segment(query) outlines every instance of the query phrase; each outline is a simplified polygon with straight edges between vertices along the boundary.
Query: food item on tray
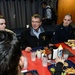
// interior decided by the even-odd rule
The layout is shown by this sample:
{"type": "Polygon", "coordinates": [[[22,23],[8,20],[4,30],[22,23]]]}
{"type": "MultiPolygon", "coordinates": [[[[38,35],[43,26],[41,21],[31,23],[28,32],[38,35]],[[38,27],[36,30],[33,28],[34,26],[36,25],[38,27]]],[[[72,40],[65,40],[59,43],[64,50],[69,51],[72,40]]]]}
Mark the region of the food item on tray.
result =
{"type": "Polygon", "coordinates": [[[40,50],[42,54],[43,52],[45,55],[45,50],[40,50]]]}
{"type": "Polygon", "coordinates": [[[62,72],[61,75],[65,75],[67,74],[62,72]]]}
{"type": "Polygon", "coordinates": [[[50,70],[52,73],[53,75],[55,71],[55,68],[50,68],[50,70]]]}
{"type": "MultiPolygon", "coordinates": [[[[55,71],[55,68],[50,68],[50,70],[52,73],[54,75],[55,71]]],[[[66,73],[64,72],[62,72],[61,75],[66,75],[66,73]]]]}
{"type": "Polygon", "coordinates": [[[67,62],[66,62],[64,62],[64,66],[66,66],[67,68],[68,64],[67,62]]]}
{"type": "Polygon", "coordinates": [[[75,74],[75,70],[72,66],[71,68],[67,68],[65,71],[66,73],[71,74],[75,74]]]}
{"type": "Polygon", "coordinates": [[[48,47],[44,47],[44,50],[39,50],[42,52],[40,53],[47,54],[51,54],[52,52],[48,47]]]}
{"type": "Polygon", "coordinates": [[[71,47],[73,47],[71,48],[75,47],[75,40],[73,41],[74,40],[66,42],[64,43],[71,47]]]}
{"type": "Polygon", "coordinates": [[[75,40],[71,40],[73,39],[69,40],[67,41],[69,42],[75,42],[75,40]]]}

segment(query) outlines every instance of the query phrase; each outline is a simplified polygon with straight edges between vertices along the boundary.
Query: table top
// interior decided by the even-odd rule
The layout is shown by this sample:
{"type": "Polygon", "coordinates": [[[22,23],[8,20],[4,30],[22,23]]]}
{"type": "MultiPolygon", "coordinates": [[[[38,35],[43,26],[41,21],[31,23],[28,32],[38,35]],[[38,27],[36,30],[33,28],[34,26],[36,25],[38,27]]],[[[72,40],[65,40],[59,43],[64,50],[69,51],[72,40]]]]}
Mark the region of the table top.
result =
{"type": "MultiPolygon", "coordinates": [[[[42,60],[37,58],[35,59],[37,60],[33,61],[31,59],[31,52],[27,52],[24,50],[22,50],[22,53],[24,57],[25,55],[28,59],[28,68],[27,69],[28,71],[33,70],[38,70],[36,71],[40,74],[38,75],[52,75],[48,69],[48,64],[47,67],[43,67],[42,64],[42,60]]],[[[63,48],[69,50],[74,56],[68,58],[68,60],[71,60],[75,65],[75,50],[71,50],[73,49],[71,48],[64,43],[59,43],[54,45],[57,47],[60,45],[62,45],[63,48]]]]}
{"type": "Polygon", "coordinates": [[[59,43],[54,45],[57,47],[59,47],[59,45],[62,45],[63,48],[69,50],[74,56],[75,54],[75,49],[73,49],[64,43],[59,43]]]}
{"type": "Polygon", "coordinates": [[[33,61],[31,59],[31,55],[30,57],[31,53],[30,52],[26,52],[24,49],[22,52],[22,54],[28,58],[28,68],[27,69],[28,71],[33,70],[37,70],[39,74],[40,75],[51,75],[51,74],[48,69],[48,64],[47,67],[43,67],[42,64],[42,60],[37,58],[35,59],[37,60],[33,61]]]}

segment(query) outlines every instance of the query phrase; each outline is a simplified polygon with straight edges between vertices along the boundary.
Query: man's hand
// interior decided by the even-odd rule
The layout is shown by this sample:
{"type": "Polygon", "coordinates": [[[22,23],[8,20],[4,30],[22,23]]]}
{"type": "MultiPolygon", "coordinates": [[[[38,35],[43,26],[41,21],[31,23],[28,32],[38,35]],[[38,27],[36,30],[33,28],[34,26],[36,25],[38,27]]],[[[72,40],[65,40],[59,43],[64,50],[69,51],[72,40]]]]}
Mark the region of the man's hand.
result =
{"type": "Polygon", "coordinates": [[[56,64],[59,62],[60,62],[64,64],[64,59],[59,57],[58,56],[55,60],[56,64]]]}

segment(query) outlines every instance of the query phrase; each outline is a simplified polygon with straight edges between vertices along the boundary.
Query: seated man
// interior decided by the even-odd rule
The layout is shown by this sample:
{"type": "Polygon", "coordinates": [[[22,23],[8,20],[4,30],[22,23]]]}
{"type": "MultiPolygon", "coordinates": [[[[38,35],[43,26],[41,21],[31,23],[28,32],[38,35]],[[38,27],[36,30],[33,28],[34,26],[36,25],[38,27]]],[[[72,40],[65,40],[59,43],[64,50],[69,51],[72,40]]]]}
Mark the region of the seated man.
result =
{"type": "MultiPolygon", "coordinates": [[[[53,34],[53,36],[51,42],[53,44],[60,43],[61,42],[65,42],[69,40],[70,39],[74,39],[74,34],[73,27],[70,25],[72,21],[72,16],[69,14],[65,15],[65,16],[63,20],[63,23],[57,26],[53,34]]],[[[51,45],[50,43],[49,45],[51,45]]]]}
{"type": "Polygon", "coordinates": [[[34,14],[31,18],[31,21],[32,27],[27,29],[21,33],[21,41],[22,49],[26,49],[24,50],[28,51],[32,50],[32,48],[41,46],[45,46],[48,45],[48,42],[46,34],[44,29],[41,25],[42,21],[41,23],[41,18],[38,14],[34,14]]]}

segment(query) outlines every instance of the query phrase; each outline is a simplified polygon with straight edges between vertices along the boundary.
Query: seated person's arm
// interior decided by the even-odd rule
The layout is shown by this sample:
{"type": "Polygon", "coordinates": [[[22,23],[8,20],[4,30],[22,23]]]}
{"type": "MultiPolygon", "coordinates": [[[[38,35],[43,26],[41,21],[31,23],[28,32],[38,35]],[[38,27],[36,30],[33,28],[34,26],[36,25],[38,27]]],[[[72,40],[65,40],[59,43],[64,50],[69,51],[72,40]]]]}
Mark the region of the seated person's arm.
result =
{"type": "Polygon", "coordinates": [[[21,42],[22,50],[31,51],[32,49],[30,46],[29,47],[26,39],[26,36],[24,32],[22,32],[21,35],[20,44],[21,42]]]}
{"type": "Polygon", "coordinates": [[[55,61],[56,61],[56,64],[55,71],[54,75],[61,75],[61,74],[63,70],[64,59],[57,57],[55,61]]]}
{"type": "Polygon", "coordinates": [[[20,41],[20,45],[22,48],[23,51],[26,47],[28,47],[27,37],[25,36],[27,36],[26,31],[24,31],[19,35],[21,36],[20,41]]]}

